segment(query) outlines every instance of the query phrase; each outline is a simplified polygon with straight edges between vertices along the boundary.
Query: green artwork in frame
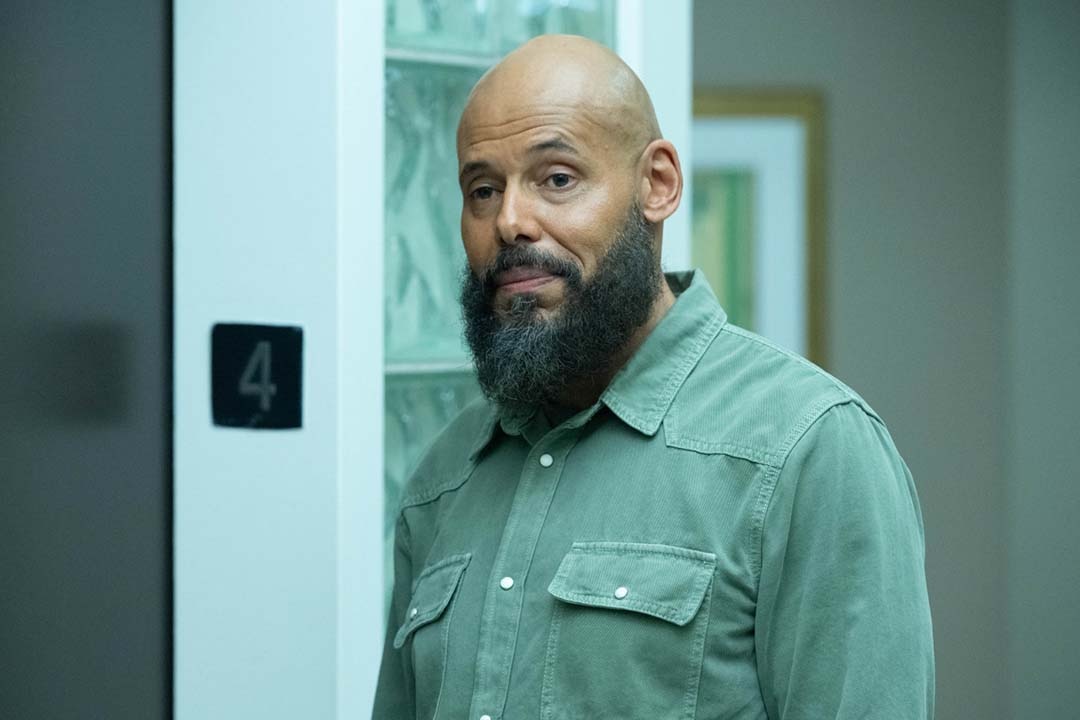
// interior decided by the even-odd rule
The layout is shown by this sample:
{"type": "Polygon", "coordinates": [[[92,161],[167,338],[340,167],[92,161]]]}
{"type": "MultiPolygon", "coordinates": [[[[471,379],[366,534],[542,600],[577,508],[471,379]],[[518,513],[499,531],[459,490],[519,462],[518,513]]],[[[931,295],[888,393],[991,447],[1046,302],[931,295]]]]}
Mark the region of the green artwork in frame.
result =
{"type": "Polygon", "coordinates": [[[754,311],[753,292],[753,258],[754,230],[753,226],[754,180],[751,170],[732,168],[708,168],[695,170],[693,174],[692,231],[692,265],[702,270],[732,323],[747,328],[753,328],[754,311]]]}

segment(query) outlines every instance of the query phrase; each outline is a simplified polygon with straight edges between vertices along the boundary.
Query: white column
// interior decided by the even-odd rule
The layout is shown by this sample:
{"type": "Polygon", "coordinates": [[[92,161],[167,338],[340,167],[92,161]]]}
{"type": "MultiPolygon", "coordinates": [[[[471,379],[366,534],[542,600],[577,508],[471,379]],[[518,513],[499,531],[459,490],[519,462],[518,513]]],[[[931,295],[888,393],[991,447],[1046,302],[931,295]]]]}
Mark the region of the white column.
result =
{"type": "Polygon", "coordinates": [[[617,0],[616,44],[618,53],[639,76],[651,96],[663,135],[675,145],[682,161],[685,183],[681,207],[664,225],[663,261],[667,270],[689,269],[691,260],[691,180],[690,173],[692,106],[692,0],[668,0],[664,2],[640,0],[617,0]]]}
{"type": "Polygon", "coordinates": [[[382,353],[383,3],[360,0],[295,0],[274,3],[180,0],[175,3],[175,338],[175,709],[178,720],[218,718],[357,718],[369,714],[381,642],[382,608],[382,353]],[[210,408],[210,330],[217,321],[300,325],[304,332],[302,429],[279,431],[214,428],[210,408]]]}

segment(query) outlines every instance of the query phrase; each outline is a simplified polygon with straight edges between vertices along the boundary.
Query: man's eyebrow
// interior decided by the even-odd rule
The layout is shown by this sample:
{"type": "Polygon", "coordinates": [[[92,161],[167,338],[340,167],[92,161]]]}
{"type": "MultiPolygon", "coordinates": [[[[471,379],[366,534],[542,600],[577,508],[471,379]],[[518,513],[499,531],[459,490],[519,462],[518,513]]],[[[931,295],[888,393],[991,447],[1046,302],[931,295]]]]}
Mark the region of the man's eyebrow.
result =
{"type": "Polygon", "coordinates": [[[575,155],[579,154],[577,148],[562,138],[557,137],[539,142],[529,147],[527,151],[530,155],[537,154],[548,151],[560,151],[575,155]]]}
{"type": "MultiPolygon", "coordinates": [[[[527,154],[534,155],[549,151],[560,151],[576,156],[580,154],[576,147],[562,138],[554,137],[531,145],[527,150],[527,154]]],[[[469,176],[491,169],[490,162],[482,161],[472,161],[464,164],[459,175],[459,184],[463,184],[469,176]]]]}
{"type": "Polygon", "coordinates": [[[463,183],[467,177],[473,174],[484,171],[490,168],[490,164],[485,161],[473,161],[467,163],[463,166],[459,176],[459,184],[463,183]]]}

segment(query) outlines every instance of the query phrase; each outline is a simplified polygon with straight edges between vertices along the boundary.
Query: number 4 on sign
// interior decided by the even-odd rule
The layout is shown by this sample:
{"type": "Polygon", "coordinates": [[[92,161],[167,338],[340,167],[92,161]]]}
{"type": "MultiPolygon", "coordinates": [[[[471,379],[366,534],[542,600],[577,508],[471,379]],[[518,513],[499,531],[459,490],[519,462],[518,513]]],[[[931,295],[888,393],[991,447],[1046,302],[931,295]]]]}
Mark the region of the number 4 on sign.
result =
{"type": "Polygon", "coordinates": [[[260,341],[256,345],[254,350],[248,361],[239,381],[239,394],[250,396],[258,396],[260,400],[260,409],[265,412],[269,411],[271,406],[271,398],[278,392],[275,384],[271,382],[271,343],[267,341],[260,341]]]}

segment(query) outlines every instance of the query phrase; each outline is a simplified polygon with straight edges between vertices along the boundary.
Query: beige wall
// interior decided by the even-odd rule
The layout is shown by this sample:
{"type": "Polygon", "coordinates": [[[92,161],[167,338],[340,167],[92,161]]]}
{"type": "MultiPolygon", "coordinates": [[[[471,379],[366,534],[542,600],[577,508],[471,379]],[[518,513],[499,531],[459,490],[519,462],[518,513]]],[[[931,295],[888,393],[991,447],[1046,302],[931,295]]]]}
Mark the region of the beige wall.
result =
{"type": "Polygon", "coordinates": [[[1002,719],[1008,714],[1006,563],[1006,460],[1008,378],[1006,374],[1008,222],[1008,7],[1005,1],[967,2],[760,1],[752,3],[699,0],[695,3],[694,73],[696,86],[816,88],[824,94],[827,108],[828,368],[859,391],[883,415],[915,476],[923,506],[928,546],[927,568],[935,625],[938,671],[938,719],[1002,719]]]}
{"type": "Polygon", "coordinates": [[[1008,506],[1010,521],[1009,559],[1010,661],[1013,719],[1077,717],[1080,702],[1080,570],[1080,474],[1074,457],[1080,438],[1080,143],[1080,5],[1074,0],[1015,2],[1012,10],[1011,192],[1011,237],[1009,299],[1011,338],[1008,506]]]}

